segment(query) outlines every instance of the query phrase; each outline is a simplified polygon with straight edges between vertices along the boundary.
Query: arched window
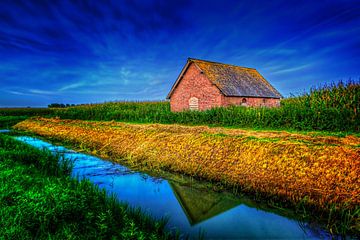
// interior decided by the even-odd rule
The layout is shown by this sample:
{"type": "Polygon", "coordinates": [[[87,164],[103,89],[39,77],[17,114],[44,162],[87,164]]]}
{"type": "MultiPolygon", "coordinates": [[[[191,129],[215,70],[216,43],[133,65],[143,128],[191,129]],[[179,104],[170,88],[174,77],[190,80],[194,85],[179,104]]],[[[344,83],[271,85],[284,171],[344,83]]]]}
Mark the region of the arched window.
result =
{"type": "Polygon", "coordinates": [[[247,106],[247,102],[246,98],[243,98],[242,101],[241,105],[243,106],[247,106]]]}
{"type": "Polygon", "coordinates": [[[198,98],[194,97],[191,97],[189,100],[189,109],[192,110],[199,110],[198,98]]]}

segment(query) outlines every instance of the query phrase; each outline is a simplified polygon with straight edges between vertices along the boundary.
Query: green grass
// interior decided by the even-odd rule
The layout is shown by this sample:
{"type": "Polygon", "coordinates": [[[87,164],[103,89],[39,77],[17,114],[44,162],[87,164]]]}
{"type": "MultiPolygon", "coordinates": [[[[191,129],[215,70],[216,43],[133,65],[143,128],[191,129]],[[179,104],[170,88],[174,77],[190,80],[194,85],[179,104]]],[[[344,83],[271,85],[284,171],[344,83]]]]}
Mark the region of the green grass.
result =
{"type": "Polygon", "coordinates": [[[87,180],[79,181],[69,177],[72,163],[61,156],[54,156],[50,152],[38,150],[30,146],[15,140],[8,136],[0,135],[0,239],[170,239],[171,237],[164,228],[166,222],[162,220],[156,221],[144,214],[138,209],[133,209],[122,203],[118,202],[114,196],[110,196],[87,180]]]}
{"type": "Polygon", "coordinates": [[[7,129],[19,122],[24,120],[28,118],[28,116],[0,116],[0,128],[7,129]]]}
{"type": "Polygon", "coordinates": [[[0,108],[0,129],[7,129],[19,122],[33,116],[52,116],[49,114],[53,113],[53,109],[45,108],[0,108]]]}
{"type": "Polygon", "coordinates": [[[42,116],[47,115],[53,113],[54,110],[51,108],[32,108],[28,107],[30,108],[0,108],[0,116],[42,116]]]}
{"type": "Polygon", "coordinates": [[[54,110],[53,116],[58,116],[64,119],[74,119],[108,121],[113,120],[118,121],[142,123],[161,123],[170,124],[174,123],[192,125],[205,125],[248,128],[285,130],[308,131],[349,132],[355,133],[360,131],[360,81],[348,81],[350,82],[327,85],[311,89],[310,93],[305,93],[301,96],[283,99],[279,108],[249,108],[238,106],[233,106],[225,108],[216,108],[201,112],[195,111],[187,111],[175,113],[171,112],[169,102],[115,102],[99,104],[86,105],[54,110]]]}

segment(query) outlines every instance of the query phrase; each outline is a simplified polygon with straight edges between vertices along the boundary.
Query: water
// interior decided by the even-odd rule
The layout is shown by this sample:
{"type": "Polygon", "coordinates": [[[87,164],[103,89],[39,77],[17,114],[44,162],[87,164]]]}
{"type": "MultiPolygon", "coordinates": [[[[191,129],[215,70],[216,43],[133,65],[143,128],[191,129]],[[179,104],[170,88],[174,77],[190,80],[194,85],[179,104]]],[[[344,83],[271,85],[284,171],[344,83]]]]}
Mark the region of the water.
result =
{"type": "Polygon", "coordinates": [[[168,228],[177,228],[183,233],[195,238],[199,236],[200,230],[207,238],[214,239],[318,239],[331,238],[326,232],[303,223],[269,212],[255,208],[249,200],[240,199],[228,193],[220,193],[196,188],[191,184],[177,183],[158,178],[139,172],[133,171],[119,164],[110,162],[93,156],[76,152],[60,146],[56,146],[33,137],[21,136],[15,138],[38,148],[46,148],[54,152],[61,152],[68,158],[75,159],[73,176],[85,177],[109,192],[115,193],[120,200],[128,203],[132,206],[138,207],[156,217],[169,216],[168,228]]]}

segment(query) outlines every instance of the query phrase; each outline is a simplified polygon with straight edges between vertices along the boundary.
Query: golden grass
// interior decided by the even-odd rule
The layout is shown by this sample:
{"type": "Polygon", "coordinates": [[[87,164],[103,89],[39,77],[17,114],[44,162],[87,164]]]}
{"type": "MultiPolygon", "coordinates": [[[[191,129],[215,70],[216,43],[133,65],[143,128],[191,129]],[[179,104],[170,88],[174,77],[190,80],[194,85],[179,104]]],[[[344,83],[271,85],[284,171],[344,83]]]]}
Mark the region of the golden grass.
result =
{"type": "Polygon", "coordinates": [[[360,205],[360,138],[353,136],[343,137],[318,137],[285,132],[247,131],[246,130],[172,125],[148,124],[130,124],[114,122],[99,122],[39,118],[29,119],[17,124],[15,128],[21,130],[29,131],[45,137],[49,137],[62,141],[66,141],[90,150],[95,154],[114,159],[121,159],[131,165],[145,166],[150,169],[160,169],[183,173],[190,175],[228,184],[240,186],[244,189],[281,197],[295,203],[299,203],[306,197],[308,205],[325,208],[332,204],[345,206],[349,209],[354,209],[360,205]]]}

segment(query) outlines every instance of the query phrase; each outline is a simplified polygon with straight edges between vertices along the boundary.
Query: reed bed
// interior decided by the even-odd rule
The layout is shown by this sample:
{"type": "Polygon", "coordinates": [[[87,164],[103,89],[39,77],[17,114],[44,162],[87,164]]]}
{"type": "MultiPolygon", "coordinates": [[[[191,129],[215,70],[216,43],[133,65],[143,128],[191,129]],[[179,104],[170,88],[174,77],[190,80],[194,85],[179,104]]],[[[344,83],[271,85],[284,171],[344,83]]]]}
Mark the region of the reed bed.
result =
{"type": "Polygon", "coordinates": [[[310,93],[305,93],[299,96],[283,99],[279,108],[249,108],[238,106],[216,108],[201,112],[195,111],[187,111],[176,113],[170,111],[170,106],[169,102],[113,102],[101,104],[93,104],[77,106],[63,109],[55,109],[52,116],[58,116],[63,119],[73,119],[107,121],[113,120],[127,122],[172,124],[172,123],[192,125],[210,125],[252,128],[281,129],[331,131],[360,132],[360,81],[349,81],[345,83],[341,82],[334,84],[330,84],[311,89],[310,93]]]}
{"type": "Polygon", "coordinates": [[[0,239],[172,239],[171,235],[165,229],[166,221],[155,220],[137,209],[133,209],[118,201],[115,196],[111,196],[87,180],[80,180],[70,178],[72,163],[60,155],[54,155],[47,151],[42,151],[0,133],[0,239]]]}
{"type": "Polygon", "coordinates": [[[46,137],[73,144],[94,154],[125,162],[130,165],[154,170],[158,169],[181,173],[215,182],[220,182],[230,186],[239,187],[242,191],[254,193],[265,198],[272,199],[289,206],[303,206],[307,211],[314,212],[328,218],[328,228],[333,232],[359,232],[360,196],[360,138],[354,136],[340,137],[325,136],[321,137],[282,132],[261,132],[203,127],[191,127],[176,125],[148,124],[130,124],[111,122],[102,122],[38,118],[26,120],[16,125],[16,129],[28,131],[46,137]]]}

